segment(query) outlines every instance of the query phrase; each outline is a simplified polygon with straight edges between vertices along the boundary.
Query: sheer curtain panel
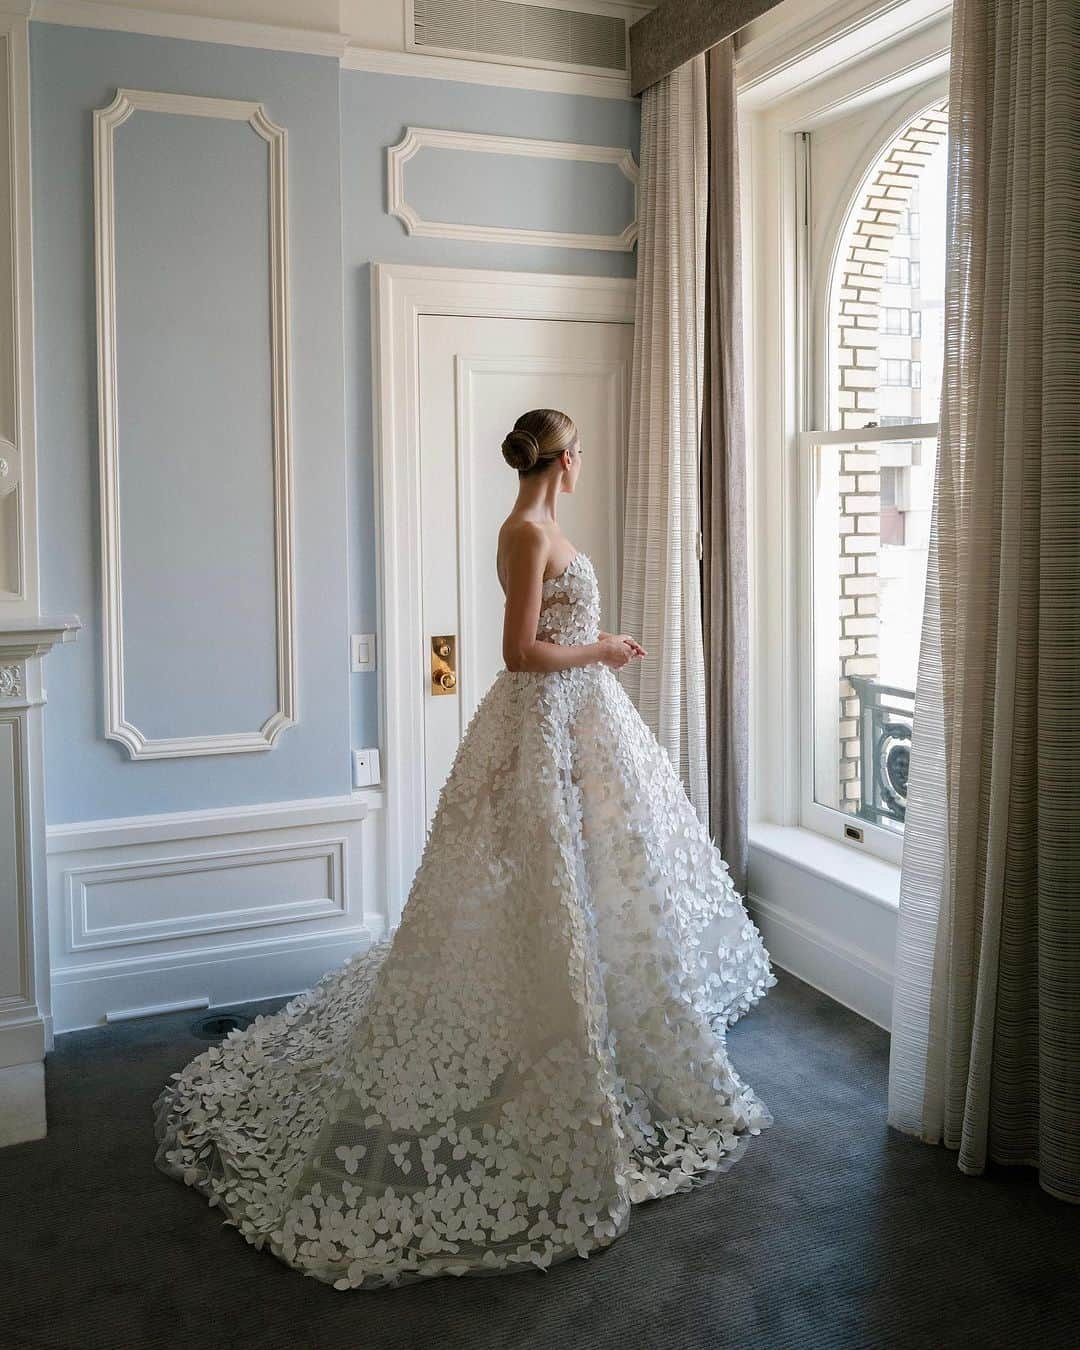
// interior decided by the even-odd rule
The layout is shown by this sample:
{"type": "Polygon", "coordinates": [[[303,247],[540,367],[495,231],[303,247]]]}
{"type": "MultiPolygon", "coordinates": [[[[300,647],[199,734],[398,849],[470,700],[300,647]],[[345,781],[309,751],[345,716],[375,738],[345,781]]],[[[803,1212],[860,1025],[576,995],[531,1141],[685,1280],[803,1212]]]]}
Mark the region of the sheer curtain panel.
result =
{"type": "Polygon", "coordinates": [[[1041,1187],[1063,1200],[1080,1202],[1080,454],[1080,227],[1080,6],[1073,0],[955,0],[950,85],[944,357],[940,441],[916,707],[896,956],[888,1119],[898,1129],[957,1150],[960,1170],[980,1174],[990,1162],[1036,1166],[1041,1187]]]}

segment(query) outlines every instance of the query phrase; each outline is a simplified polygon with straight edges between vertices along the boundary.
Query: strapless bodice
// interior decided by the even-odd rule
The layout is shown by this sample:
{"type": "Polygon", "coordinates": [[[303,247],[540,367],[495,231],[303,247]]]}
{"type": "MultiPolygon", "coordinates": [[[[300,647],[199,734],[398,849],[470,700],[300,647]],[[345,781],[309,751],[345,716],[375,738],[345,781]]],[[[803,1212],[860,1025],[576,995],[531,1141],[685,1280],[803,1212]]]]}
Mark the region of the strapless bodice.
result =
{"type": "Polygon", "coordinates": [[[560,574],[543,581],[541,607],[536,636],[541,640],[567,645],[589,644],[598,641],[600,620],[600,604],[598,582],[591,560],[579,550],[560,574]]]}

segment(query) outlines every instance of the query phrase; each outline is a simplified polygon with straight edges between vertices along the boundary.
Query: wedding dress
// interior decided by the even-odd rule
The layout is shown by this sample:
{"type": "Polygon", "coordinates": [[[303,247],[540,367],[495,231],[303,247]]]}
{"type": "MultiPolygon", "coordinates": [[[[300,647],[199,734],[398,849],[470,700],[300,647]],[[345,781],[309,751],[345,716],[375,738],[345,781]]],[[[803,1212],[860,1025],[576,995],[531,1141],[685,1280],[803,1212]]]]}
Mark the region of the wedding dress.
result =
{"type": "MultiPolygon", "coordinates": [[[[776,983],[767,952],[670,761],[609,666],[598,664],[549,673],[499,671],[469,722],[438,803],[396,934],[326,975],[310,990],[199,1055],[169,1082],[154,1104],[158,1167],[205,1195],[252,1244],[338,1289],[398,1284],[425,1277],[539,1267],[603,1248],[627,1230],[632,1204],[706,1183],[731,1166],[773,1117],[728,1060],[725,1030],[776,983]]],[[[538,637],[559,644],[597,641],[600,597],[592,562],[580,551],[561,574],[544,581],[538,637]]]]}

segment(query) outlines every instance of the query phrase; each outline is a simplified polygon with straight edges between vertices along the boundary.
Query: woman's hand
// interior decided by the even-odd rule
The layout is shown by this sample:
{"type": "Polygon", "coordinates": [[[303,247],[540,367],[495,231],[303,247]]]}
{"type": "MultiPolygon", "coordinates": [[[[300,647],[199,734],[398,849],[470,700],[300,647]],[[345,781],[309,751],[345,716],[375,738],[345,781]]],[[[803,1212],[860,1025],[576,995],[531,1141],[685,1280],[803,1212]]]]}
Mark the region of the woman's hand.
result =
{"type": "Polygon", "coordinates": [[[630,635],[614,635],[601,632],[599,636],[600,655],[599,660],[610,668],[617,670],[625,666],[632,657],[643,657],[647,654],[644,648],[630,635]]]}

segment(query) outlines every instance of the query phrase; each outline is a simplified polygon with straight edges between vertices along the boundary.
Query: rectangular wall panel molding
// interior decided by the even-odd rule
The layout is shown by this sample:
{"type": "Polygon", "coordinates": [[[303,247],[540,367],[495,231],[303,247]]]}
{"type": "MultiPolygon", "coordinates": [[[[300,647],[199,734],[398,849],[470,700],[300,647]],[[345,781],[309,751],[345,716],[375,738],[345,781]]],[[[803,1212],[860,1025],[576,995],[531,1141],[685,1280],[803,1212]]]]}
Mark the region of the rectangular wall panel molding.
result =
{"type": "Polygon", "coordinates": [[[165,816],[144,825],[136,819],[50,829],[47,839],[54,1020],[58,1031],[99,1024],[110,1012],[206,997],[214,1004],[293,992],[383,935],[388,927],[381,886],[382,814],[378,793],[321,803],[272,803],[223,816],[218,824],[197,813],[177,813],[171,832],[165,816]]]}
{"type": "Polygon", "coordinates": [[[630,252],[638,235],[638,165],[628,148],[424,127],[408,126],[402,140],[387,149],[388,212],[401,220],[410,235],[493,243],[630,252]],[[514,194],[506,194],[505,185],[512,174],[517,180],[514,194]],[[591,219],[578,214],[585,205],[591,219]]]}
{"type": "Polygon", "coordinates": [[[111,104],[94,112],[94,144],[105,733],[136,759],[263,751],[296,721],[286,131],[271,121],[260,103],[119,88],[111,104]]]}

